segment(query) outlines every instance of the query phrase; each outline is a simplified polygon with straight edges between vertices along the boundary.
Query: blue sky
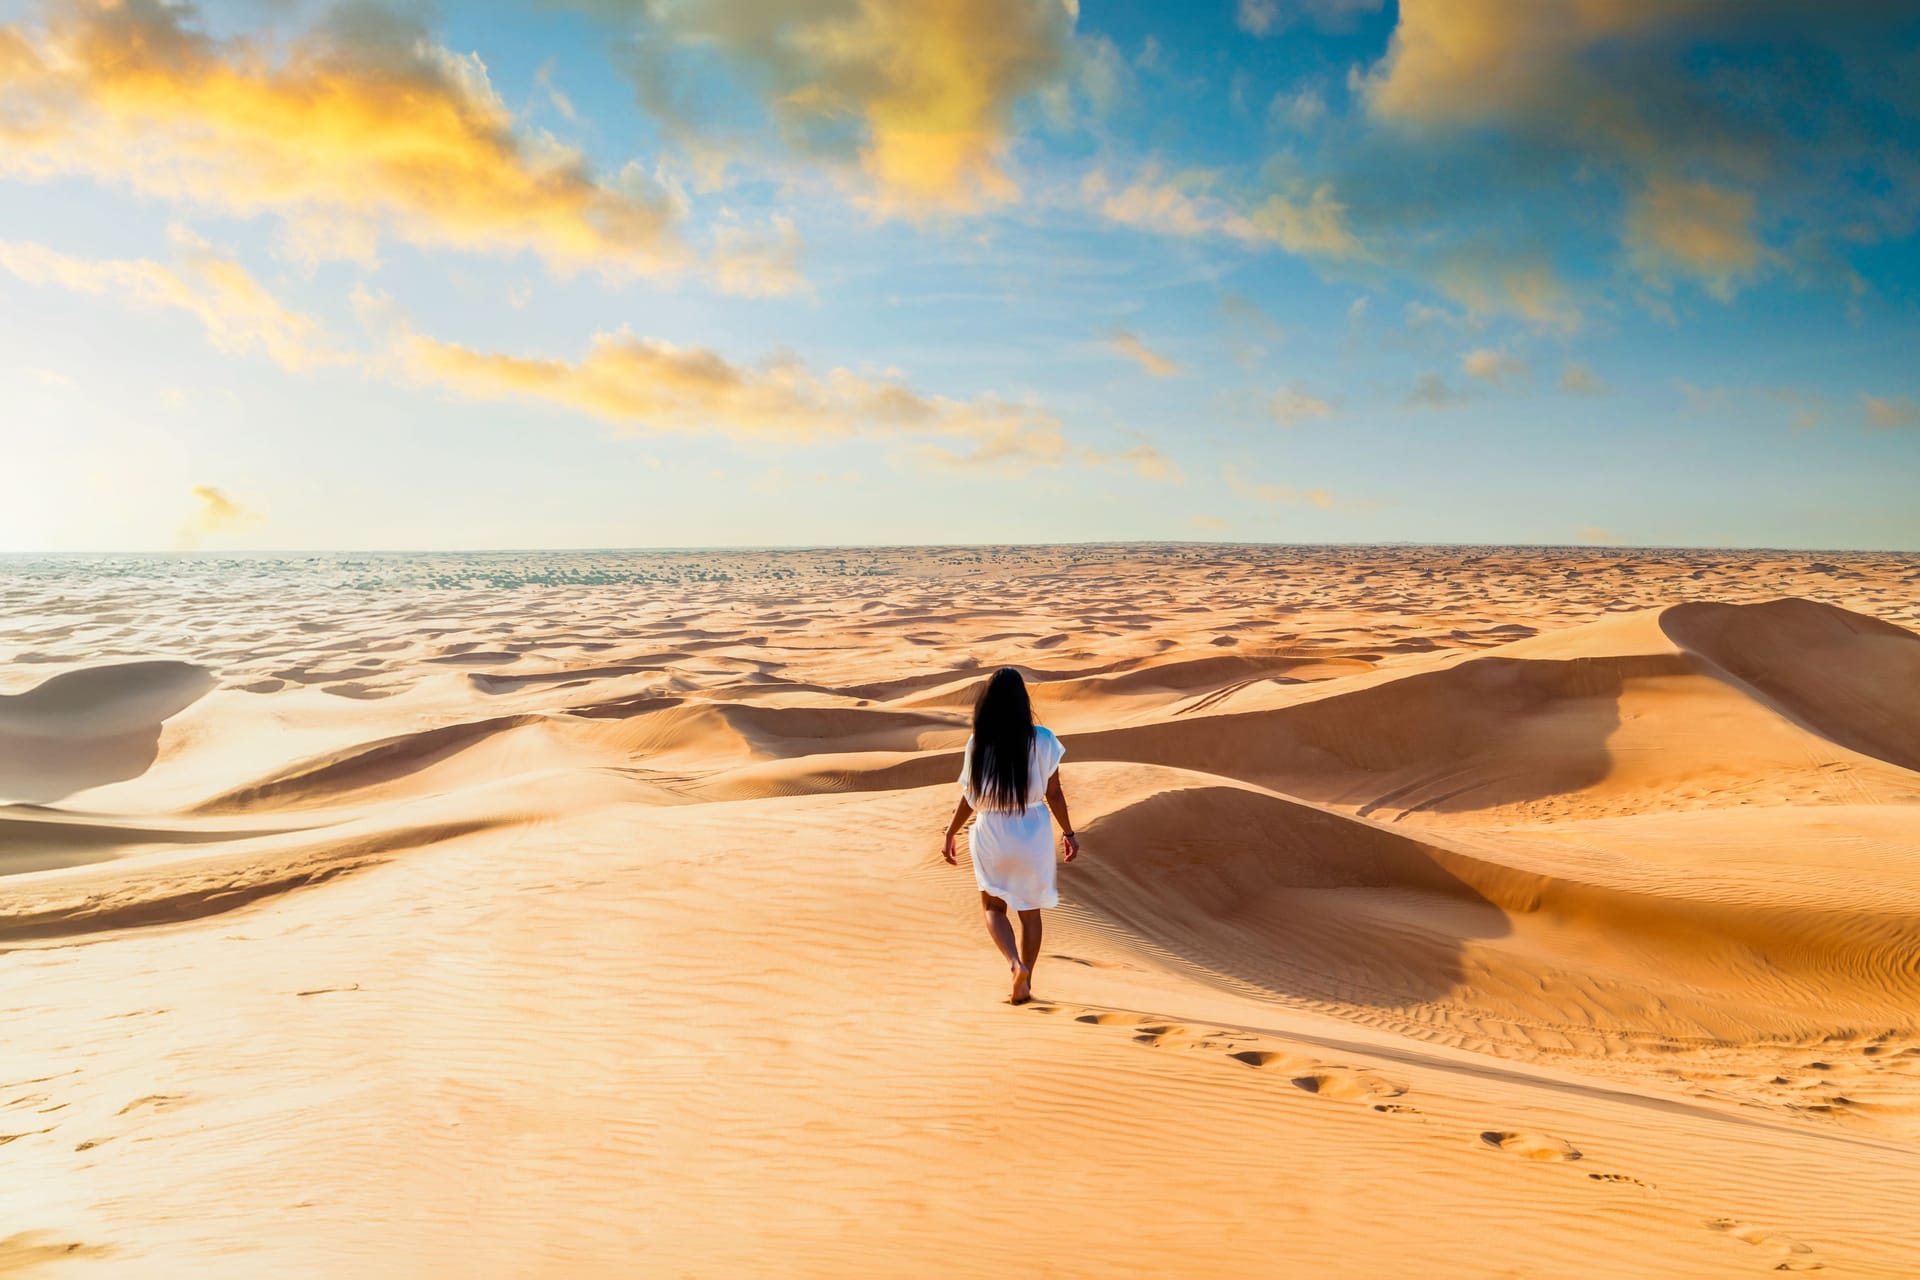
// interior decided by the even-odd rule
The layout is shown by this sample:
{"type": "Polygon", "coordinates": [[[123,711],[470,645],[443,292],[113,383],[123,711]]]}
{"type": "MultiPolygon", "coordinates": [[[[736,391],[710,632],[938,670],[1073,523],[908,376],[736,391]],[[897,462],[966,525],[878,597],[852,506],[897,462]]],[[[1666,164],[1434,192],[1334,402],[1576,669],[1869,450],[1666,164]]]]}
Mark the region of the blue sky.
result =
{"type": "Polygon", "coordinates": [[[728,545],[1149,539],[1484,542],[1920,548],[1920,255],[1920,13],[1899,5],[1667,0],[1236,0],[1176,5],[1016,0],[599,0],[421,4],[0,2],[0,383],[9,466],[0,471],[0,550],[728,545]]]}

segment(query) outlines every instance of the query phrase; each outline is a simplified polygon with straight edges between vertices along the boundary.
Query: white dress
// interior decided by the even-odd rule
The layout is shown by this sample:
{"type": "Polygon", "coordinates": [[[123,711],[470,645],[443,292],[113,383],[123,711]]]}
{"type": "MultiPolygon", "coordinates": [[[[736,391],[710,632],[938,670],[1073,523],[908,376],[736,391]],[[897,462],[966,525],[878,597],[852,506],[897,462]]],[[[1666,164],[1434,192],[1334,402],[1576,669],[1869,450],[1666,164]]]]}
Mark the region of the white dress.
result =
{"type": "Polygon", "coordinates": [[[1064,748],[1051,730],[1036,725],[1030,759],[1027,803],[1021,811],[983,810],[971,780],[972,736],[967,740],[959,782],[967,801],[976,811],[970,839],[971,859],[979,889],[1005,901],[1015,911],[1057,906],[1052,821],[1044,799],[1047,786],[1064,755],[1064,748]]]}

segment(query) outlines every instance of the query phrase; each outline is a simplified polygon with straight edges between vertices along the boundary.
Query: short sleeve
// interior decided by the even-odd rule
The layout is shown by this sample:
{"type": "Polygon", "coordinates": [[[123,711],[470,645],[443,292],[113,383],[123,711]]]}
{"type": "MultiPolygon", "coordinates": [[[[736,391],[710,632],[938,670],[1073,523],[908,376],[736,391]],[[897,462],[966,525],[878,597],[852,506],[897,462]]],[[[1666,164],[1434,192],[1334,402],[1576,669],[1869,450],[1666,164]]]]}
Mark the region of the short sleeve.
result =
{"type": "Polygon", "coordinates": [[[971,762],[973,742],[973,738],[970,734],[962,751],[962,767],[959,777],[959,785],[963,796],[969,794],[971,783],[971,762]]]}
{"type": "Polygon", "coordinates": [[[1065,755],[1065,747],[1050,730],[1045,732],[1045,743],[1047,752],[1043,777],[1050,778],[1065,755]]]}

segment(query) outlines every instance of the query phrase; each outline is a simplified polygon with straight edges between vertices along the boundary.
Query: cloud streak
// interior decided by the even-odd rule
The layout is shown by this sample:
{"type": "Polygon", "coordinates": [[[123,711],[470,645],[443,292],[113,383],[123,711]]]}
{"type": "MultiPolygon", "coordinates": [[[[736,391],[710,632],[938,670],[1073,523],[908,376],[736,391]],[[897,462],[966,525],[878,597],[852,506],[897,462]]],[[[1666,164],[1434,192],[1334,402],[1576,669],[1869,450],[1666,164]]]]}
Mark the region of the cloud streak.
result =
{"type": "MultiPolygon", "coordinates": [[[[480,350],[413,332],[404,323],[389,321],[392,365],[399,376],[474,400],[519,399],[558,405],[635,433],[718,434],[761,444],[803,445],[855,438],[902,448],[926,465],[942,468],[1021,472],[1073,463],[1125,466],[1150,479],[1177,481],[1178,467],[1147,443],[1110,453],[1072,444],[1053,415],[1038,406],[986,396],[965,400],[922,394],[895,380],[875,379],[840,367],[818,374],[793,356],[777,355],[752,366],[733,362],[711,349],[681,346],[621,329],[596,335],[577,361],[480,350]]],[[[369,319],[383,319],[377,300],[361,299],[369,319]]]]}
{"type": "Polygon", "coordinates": [[[1308,506],[1321,510],[1334,510],[1346,505],[1330,491],[1321,487],[1303,487],[1273,483],[1248,481],[1234,466],[1223,467],[1223,476],[1230,491],[1239,498],[1264,505],[1281,505],[1308,506]]]}
{"type": "Polygon", "coordinates": [[[1150,347],[1136,334],[1129,330],[1121,329],[1115,331],[1105,339],[1105,345],[1138,365],[1145,373],[1157,378],[1173,377],[1181,373],[1181,366],[1175,361],[1150,347]]]}
{"type": "Polygon", "coordinates": [[[189,231],[176,226],[171,234],[177,261],[171,266],[145,259],[103,260],[70,256],[36,243],[0,241],[0,269],[30,284],[108,297],[142,308],[179,310],[194,316],[216,348],[237,352],[260,351],[289,371],[306,372],[325,365],[348,363],[353,358],[330,344],[314,319],[284,306],[239,263],[189,231]]]}
{"type": "Polygon", "coordinates": [[[1891,430],[1899,428],[1920,426],[1920,402],[1908,397],[1882,397],[1865,394],[1862,398],[1865,418],[1868,426],[1876,430],[1891,430]]]}
{"type": "Polygon", "coordinates": [[[1091,170],[1081,181],[1080,196],[1088,208],[1114,222],[1136,229],[1174,237],[1224,237],[1252,247],[1278,247],[1293,255],[1336,261],[1367,259],[1371,253],[1349,226],[1346,206],[1337,198],[1331,184],[1295,185],[1254,202],[1230,200],[1207,191],[1212,175],[1200,173],[1163,178],[1152,166],[1118,188],[1103,170],[1091,170]]]}

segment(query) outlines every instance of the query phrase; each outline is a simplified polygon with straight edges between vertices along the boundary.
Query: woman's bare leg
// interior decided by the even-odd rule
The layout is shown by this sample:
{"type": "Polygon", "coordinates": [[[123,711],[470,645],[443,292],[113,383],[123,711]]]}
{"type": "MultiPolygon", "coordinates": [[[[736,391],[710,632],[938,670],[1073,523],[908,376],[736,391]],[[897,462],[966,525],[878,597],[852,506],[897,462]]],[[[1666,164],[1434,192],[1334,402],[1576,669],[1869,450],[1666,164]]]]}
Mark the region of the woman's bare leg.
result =
{"type": "MultiPolygon", "coordinates": [[[[1026,970],[1029,984],[1039,955],[1042,939],[1042,912],[1038,909],[1019,911],[1020,927],[1020,958],[1023,966],[1026,970]]],[[[1022,993],[1016,991],[1016,997],[1022,993]]]]}
{"type": "Polygon", "coordinates": [[[1023,965],[1007,913],[1007,905],[1003,900],[982,891],[982,904],[988,930],[996,945],[1017,976],[1021,972],[1023,965]]]}

